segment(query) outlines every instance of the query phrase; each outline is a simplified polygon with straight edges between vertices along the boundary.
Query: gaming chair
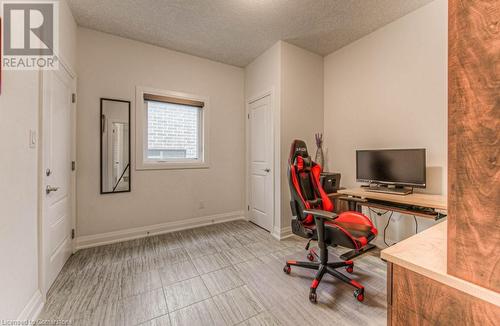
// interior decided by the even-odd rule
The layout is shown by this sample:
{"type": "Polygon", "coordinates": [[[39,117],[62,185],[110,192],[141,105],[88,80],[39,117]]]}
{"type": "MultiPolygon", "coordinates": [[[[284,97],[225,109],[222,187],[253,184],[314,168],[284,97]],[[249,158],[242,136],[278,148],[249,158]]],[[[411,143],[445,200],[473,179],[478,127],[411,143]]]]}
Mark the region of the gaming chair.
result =
{"type": "Polygon", "coordinates": [[[353,249],[357,252],[362,252],[367,246],[370,241],[374,239],[378,232],[369,218],[359,212],[349,211],[338,215],[333,212],[334,206],[320,185],[320,177],[321,167],[310,159],[305,142],[300,140],[295,140],[292,144],[289,159],[288,177],[291,194],[291,207],[293,216],[292,223],[292,233],[310,240],[305,248],[308,250],[311,241],[318,241],[319,254],[312,248],[307,256],[308,262],[301,262],[293,260],[288,260],[284,268],[285,274],[290,274],[292,265],[318,271],[310,287],[309,300],[313,303],[317,302],[316,290],[323,276],[327,273],[354,287],[354,295],[358,301],[364,301],[364,287],[356,281],[352,280],[336,269],[343,267],[349,273],[353,273],[353,260],[347,260],[339,262],[328,262],[328,246],[340,246],[353,249]]]}

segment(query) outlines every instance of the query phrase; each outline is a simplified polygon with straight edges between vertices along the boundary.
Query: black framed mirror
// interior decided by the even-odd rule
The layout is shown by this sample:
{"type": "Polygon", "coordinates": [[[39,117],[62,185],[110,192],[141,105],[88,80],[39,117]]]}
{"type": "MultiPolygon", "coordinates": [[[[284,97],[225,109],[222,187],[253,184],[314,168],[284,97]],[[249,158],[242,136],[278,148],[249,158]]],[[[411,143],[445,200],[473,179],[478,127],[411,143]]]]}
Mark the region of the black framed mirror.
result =
{"type": "Polygon", "coordinates": [[[100,105],[100,193],[105,194],[127,192],[131,192],[131,162],[130,157],[131,153],[130,144],[130,112],[131,102],[123,100],[104,98],[100,98],[100,105]]]}

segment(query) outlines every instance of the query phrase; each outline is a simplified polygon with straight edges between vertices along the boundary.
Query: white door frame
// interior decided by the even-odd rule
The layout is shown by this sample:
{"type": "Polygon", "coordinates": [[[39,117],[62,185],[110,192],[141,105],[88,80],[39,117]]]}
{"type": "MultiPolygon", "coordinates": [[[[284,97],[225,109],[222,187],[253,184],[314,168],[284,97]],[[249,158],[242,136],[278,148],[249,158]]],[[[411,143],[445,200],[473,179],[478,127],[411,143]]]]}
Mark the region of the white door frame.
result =
{"type": "MultiPolygon", "coordinates": [[[[45,282],[46,269],[44,255],[44,247],[43,242],[44,238],[43,227],[44,216],[45,212],[43,199],[45,195],[45,189],[43,188],[45,171],[43,171],[44,166],[43,161],[45,147],[43,138],[44,126],[43,120],[44,108],[44,74],[49,73],[45,71],[40,71],[39,78],[39,118],[38,139],[39,143],[38,150],[38,203],[38,281],[43,300],[46,301],[46,296],[49,288],[45,282]]],[[[71,240],[72,253],[76,253],[76,165],[74,170],[71,175],[71,225],[75,232],[75,238],[71,240]]],[[[71,107],[71,132],[72,136],[71,143],[71,160],[76,163],[76,100],[71,107]]],[[[72,93],[76,94],[77,80],[76,74],[61,58],[57,58],[59,62],[59,69],[64,69],[72,80],[72,93]]]]}
{"type": "Polygon", "coordinates": [[[271,159],[271,166],[273,167],[271,171],[273,183],[273,192],[274,196],[273,203],[273,217],[271,235],[276,238],[280,239],[281,229],[281,189],[280,142],[280,109],[276,99],[274,88],[272,88],[247,98],[245,102],[245,126],[246,132],[245,136],[246,140],[246,182],[245,215],[248,221],[250,218],[249,212],[250,198],[250,124],[249,120],[250,108],[250,104],[269,95],[270,97],[270,105],[272,112],[271,117],[271,121],[273,140],[272,147],[273,155],[271,159]]]}

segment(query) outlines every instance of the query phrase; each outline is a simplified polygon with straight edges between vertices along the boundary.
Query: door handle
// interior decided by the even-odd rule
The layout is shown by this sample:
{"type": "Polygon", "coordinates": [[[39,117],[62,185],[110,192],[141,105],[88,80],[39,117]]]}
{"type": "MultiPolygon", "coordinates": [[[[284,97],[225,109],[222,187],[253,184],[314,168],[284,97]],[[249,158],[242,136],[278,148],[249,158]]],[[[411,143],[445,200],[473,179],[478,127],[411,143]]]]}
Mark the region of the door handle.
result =
{"type": "Polygon", "coordinates": [[[46,190],[46,194],[50,194],[52,192],[58,191],[59,189],[59,187],[55,187],[53,186],[47,185],[46,190]]]}
{"type": "Polygon", "coordinates": [[[268,168],[267,168],[263,170],[268,173],[272,170],[268,168]]]}

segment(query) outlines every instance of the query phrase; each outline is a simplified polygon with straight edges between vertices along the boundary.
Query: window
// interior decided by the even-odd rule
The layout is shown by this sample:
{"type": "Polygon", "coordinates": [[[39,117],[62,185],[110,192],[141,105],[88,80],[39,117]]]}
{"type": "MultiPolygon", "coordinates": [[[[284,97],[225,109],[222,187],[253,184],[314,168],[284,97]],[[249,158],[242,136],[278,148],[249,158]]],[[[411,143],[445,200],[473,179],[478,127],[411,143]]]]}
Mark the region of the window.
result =
{"type": "Polygon", "coordinates": [[[204,144],[206,128],[205,124],[206,110],[206,101],[194,96],[183,94],[162,91],[140,90],[137,97],[143,100],[136,113],[137,123],[137,135],[142,135],[136,152],[141,154],[138,158],[137,169],[199,168],[208,167],[206,160],[206,149],[204,144]]]}
{"type": "Polygon", "coordinates": [[[151,160],[174,161],[183,160],[187,161],[192,160],[198,160],[201,156],[200,136],[201,125],[201,108],[185,105],[145,100],[145,104],[147,113],[147,142],[146,159],[151,160]]]}

